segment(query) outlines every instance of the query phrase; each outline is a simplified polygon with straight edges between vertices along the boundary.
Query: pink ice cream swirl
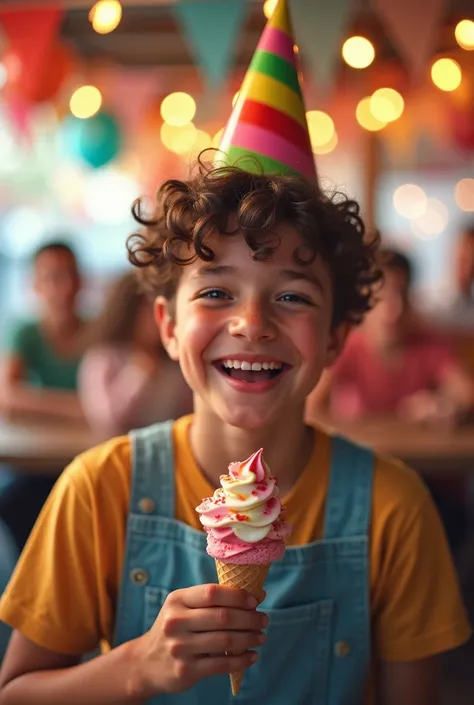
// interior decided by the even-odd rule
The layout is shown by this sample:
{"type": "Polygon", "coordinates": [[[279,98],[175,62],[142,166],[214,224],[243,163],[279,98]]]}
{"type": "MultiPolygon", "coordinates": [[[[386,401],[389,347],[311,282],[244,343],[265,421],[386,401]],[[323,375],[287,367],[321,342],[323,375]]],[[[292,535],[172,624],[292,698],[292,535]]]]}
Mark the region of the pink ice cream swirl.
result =
{"type": "Polygon", "coordinates": [[[282,516],[285,510],[280,501],[276,478],[271,475],[268,467],[262,458],[263,448],[244,461],[231,463],[229,467],[229,474],[220,476],[221,487],[216,490],[212,497],[205,498],[196,509],[200,516],[200,520],[208,534],[207,551],[212,557],[235,564],[255,564],[268,563],[281,558],[285,550],[284,538],[290,534],[291,528],[282,516]]]}

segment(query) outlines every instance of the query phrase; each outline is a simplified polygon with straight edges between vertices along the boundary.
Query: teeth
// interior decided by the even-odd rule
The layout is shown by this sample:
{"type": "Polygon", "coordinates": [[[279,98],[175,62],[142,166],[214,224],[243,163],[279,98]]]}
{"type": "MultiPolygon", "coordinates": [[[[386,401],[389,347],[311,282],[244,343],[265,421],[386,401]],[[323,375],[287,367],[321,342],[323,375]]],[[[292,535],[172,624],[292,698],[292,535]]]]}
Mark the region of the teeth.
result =
{"type": "Polygon", "coordinates": [[[250,371],[273,370],[277,370],[283,368],[283,363],[277,362],[256,362],[240,361],[228,359],[222,363],[225,368],[232,369],[240,369],[246,371],[250,371]]]}

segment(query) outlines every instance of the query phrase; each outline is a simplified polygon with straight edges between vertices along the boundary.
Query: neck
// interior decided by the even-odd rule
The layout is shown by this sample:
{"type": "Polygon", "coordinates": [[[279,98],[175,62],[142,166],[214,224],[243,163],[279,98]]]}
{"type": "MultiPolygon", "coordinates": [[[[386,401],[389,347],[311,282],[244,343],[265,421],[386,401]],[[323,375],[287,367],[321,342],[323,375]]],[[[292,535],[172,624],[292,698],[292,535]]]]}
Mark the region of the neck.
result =
{"type": "Polygon", "coordinates": [[[229,462],[245,460],[260,448],[264,448],[264,458],[273,473],[278,479],[281,493],[284,494],[290,490],[306,465],[312,453],[314,441],[314,431],[303,423],[304,410],[294,414],[264,428],[255,430],[242,429],[225,423],[215,415],[199,408],[197,402],[196,412],[190,432],[190,442],[194,456],[204,475],[215,488],[219,485],[219,476],[227,472],[229,462]]]}
{"type": "Polygon", "coordinates": [[[54,335],[68,336],[76,333],[79,327],[80,323],[78,316],[73,313],[62,316],[50,316],[46,315],[43,319],[43,327],[49,334],[54,335]]]}

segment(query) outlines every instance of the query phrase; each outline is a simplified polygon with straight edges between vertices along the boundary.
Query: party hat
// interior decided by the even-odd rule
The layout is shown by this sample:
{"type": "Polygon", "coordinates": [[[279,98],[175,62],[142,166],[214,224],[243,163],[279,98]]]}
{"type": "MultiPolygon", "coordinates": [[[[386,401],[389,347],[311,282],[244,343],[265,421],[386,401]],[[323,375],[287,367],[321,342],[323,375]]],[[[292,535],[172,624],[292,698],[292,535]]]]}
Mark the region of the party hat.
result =
{"type": "Polygon", "coordinates": [[[303,176],[310,179],[316,179],[316,171],[307,125],[304,102],[298,77],[297,55],[295,48],[292,29],[286,0],[278,0],[272,16],[268,21],[241,87],[238,98],[219,145],[220,152],[216,161],[230,165],[235,164],[248,171],[276,174],[303,176]]]}

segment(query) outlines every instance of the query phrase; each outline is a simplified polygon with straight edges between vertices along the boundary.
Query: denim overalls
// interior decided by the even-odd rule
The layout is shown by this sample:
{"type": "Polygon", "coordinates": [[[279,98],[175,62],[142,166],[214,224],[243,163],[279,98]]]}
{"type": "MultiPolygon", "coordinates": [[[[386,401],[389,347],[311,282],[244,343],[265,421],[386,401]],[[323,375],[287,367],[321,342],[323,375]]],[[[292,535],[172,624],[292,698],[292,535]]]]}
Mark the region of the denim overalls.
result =
{"type": "MultiPolygon", "coordinates": [[[[266,643],[260,650],[260,660],[244,673],[240,694],[232,698],[228,675],[206,678],[185,693],[157,696],[149,702],[155,705],[228,705],[233,702],[250,705],[362,705],[365,698],[370,662],[369,537],[373,473],[373,455],[369,452],[337,437],[332,440],[331,475],[325,513],[324,538],[309,545],[288,548],[283,559],[272,565],[265,585],[267,596],[262,608],[269,617],[266,643]]],[[[172,421],[132,432],[133,472],[123,575],[116,620],[115,645],[134,639],[151,628],[167,595],[177,589],[217,581],[214,560],[206,554],[206,535],[174,519],[174,478],[172,421]]]]}

